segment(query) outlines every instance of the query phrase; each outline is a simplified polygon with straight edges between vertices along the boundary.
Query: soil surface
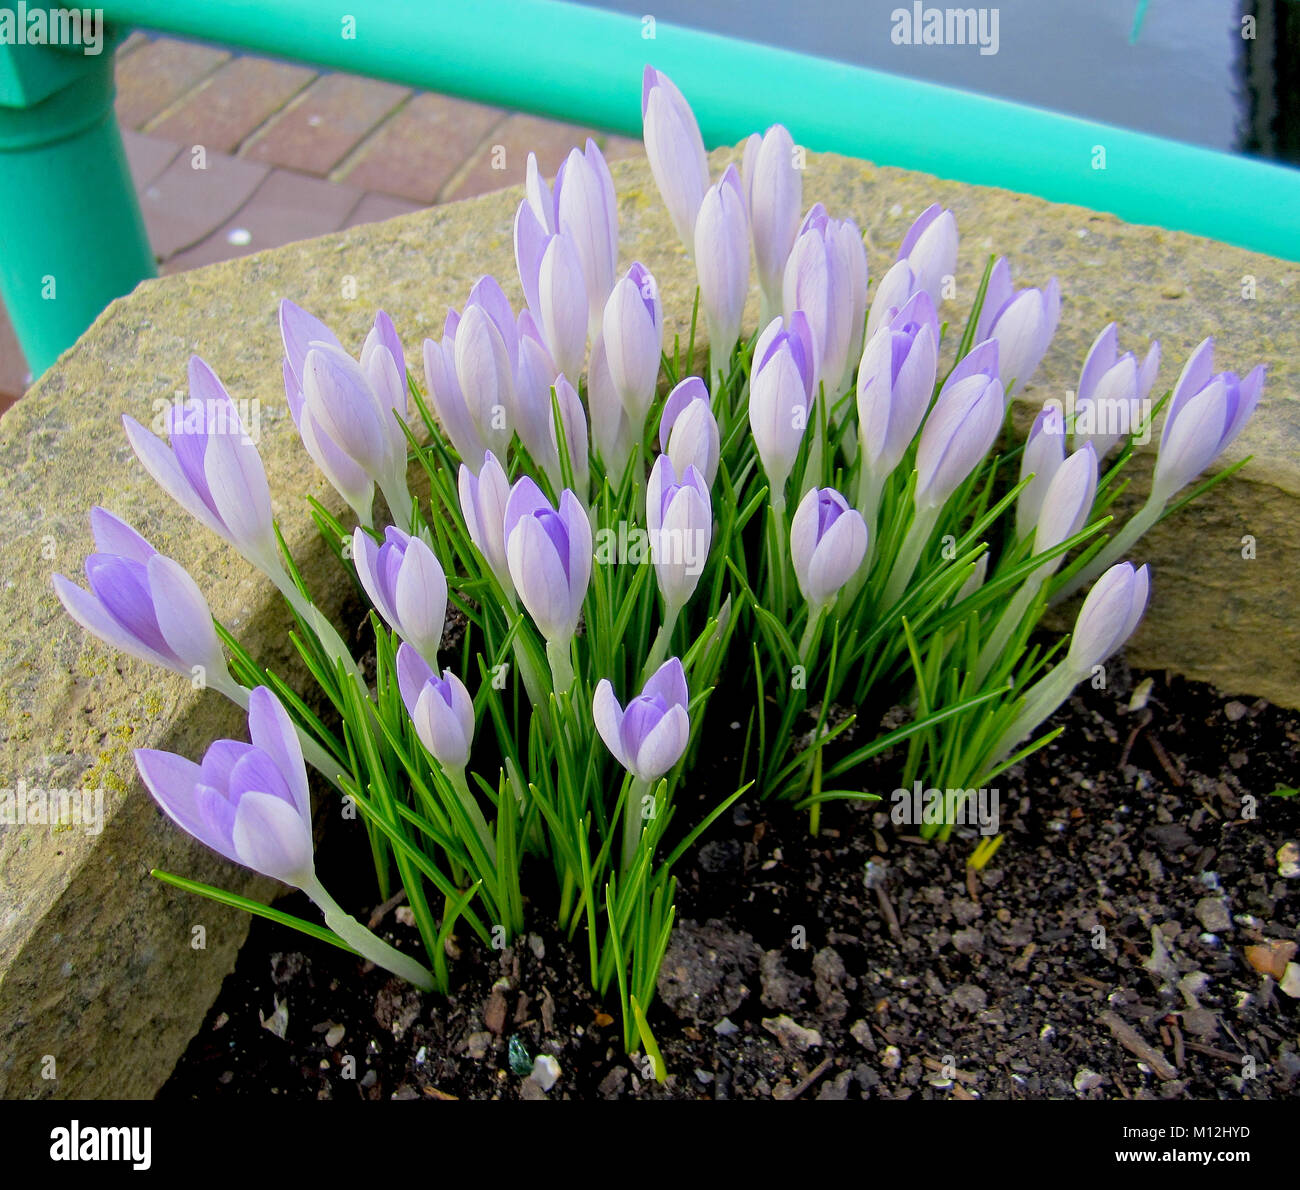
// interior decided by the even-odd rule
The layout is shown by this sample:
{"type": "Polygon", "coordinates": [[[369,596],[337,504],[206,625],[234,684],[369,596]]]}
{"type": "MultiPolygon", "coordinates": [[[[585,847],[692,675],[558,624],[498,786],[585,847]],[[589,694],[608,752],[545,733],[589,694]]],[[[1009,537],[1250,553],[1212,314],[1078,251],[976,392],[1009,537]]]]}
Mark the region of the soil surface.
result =
{"type": "MultiPolygon", "coordinates": [[[[1112,663],[1109,691],[1080,690],[1054,720],[1066,729],[1054,743],[1000,778],[1002,847],[978,873],[966,864],[979,833],[963,827],[945,844],[924,843],[890,819],[889,802],[829,804],[817,839],[787,807],[742,801],[679,866],[678,923],[650,1017],[669,1072],[663,1085],[647,1077],[647,1062],[621,1051],[616,1002],[601,1004],[584,980],[585,950],[541,926],[506,952],[487,951],[472,934],[460,936],[450,1001],[425,996],[334,948],[258,919],[214,1007],[163,1090],[162,1099],[280,1095],[299,1098],[1079,1098],[1250,1099],[1296,1097],[1300,1084],[1300,965],[1294,965],[1300,900],[1300,796],[1272,796],[1300,776],[1300,715],[1165,675],[1130,674],[1112,663]]],[[[324,883],[345,895],[358,843],[341,829],[320,850],[324,883]]],[[[405,906],[384,908],[378,930],[405,950],[419,950],[405,906]]],[[[884,757],[866,784],[888,795],[897,763],[884,757]]],[[[312,918],[312,907],[297,895],[282,902],[287,910],[312,918]]],[[[530,886],[549,897],[546,873],[538,868],[530,886]]],[[[693,806],[683,790],[678,821],[690,820],[693,806]]],[[[354,886],[348,906],[365,904],[365,887],[354,886]]],[[[552,906],[543,900],[532,915],[544,921],[552,906]]]]}

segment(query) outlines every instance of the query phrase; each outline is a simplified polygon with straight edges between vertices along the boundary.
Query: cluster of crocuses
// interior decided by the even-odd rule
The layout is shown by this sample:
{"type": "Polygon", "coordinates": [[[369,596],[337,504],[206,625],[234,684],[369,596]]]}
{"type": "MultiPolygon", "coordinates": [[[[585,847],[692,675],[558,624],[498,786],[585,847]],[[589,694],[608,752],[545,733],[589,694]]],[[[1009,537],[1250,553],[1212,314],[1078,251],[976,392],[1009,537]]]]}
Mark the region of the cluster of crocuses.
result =
{"type": "Polygon", "coordinates": [[[212,617],[194,581],[111,513],[95,509],[88,592],[56,575],[57,594],[81,625],[124,650],[210,686],[248,709],[251,744],[218,741],[200,763],[141,751],[144,783],[175,822],[226,856],[308,891],[339,941],[418,983],[446,985],[444,941],[459,920],[489,943],[523,928],[520,857],[532,852],[552,862],[560,926],[588,931],[593,985],[619,989],[626,1043],[654,1048],[645,1015],[673,919],[671,865],[747,784],[809,804],[867,792],[829,787],[887,748],[910,738],[907,764],[933,763],[927,784],[970,788],[1025,755],[1024,741],[1134,630],[1148,602],[1148,572],[1121,559],[1170,502],[1234,440],[1259,398],[1264,373],[1215,373],[1209,340],[1191,356],[1168,401],[1150,500],[1119,533],[1105,538],[1119,473],[1163,402],[1152,403],[1160,350],[1121,355],[1113,323],[1096,338],[1071,407],[1047,403],[1023,443],[996,454],[1012,394],[1031,383],[1061,317],[1057,284],[1016,289],[1006,259],[990,261],[955,349],[945,342],[939,309],[956,294],[958,231],[954,213],[935,205],[920,214],[872,293],[864,241],[853,221],[803,203],[802,154],[782,126],[754,136],[715,182],[690,105],[666,75],[647,67],[642,98],[649,163],[696,276],[710,364],[696,376],[694,340],[667,353],[663,294],[644,265],[620,261],[616,187],[596,144],[572,151],[549,186],[531,156],[513,237],[522,307],[486,275],[423,348],[423,394],[390,318],[380,312],[355,358],[317,318],[287,300],[280,308],[286,399],[305,447],[351,513],[350,525],[316,503],[315,518],[373,607],[374,655],[360,660],[312,599],[276,531],[263,464],[212,369],[192,359],[189,403],[173,410],[168,444],[125,418],[139,461],[177,502],[269,578],[291,604],[303,661],[320,686],[329,715],[260,667],[212,617]],[[430,974],[345,917],[313,875],[304,759],[362,811],[383,889],[396,868],[435,968],[430,974]],[[744,726],[736,793],[706,799],[699,823],[666,849],[676,786],[691,773],[711,690],[727,688],[726,720],[744,726]],[[1054,665],[1028,641],[1045,605],[1091,582],[1065,656],[1054,665]],[[830,712],[837,703],[913,706],[909,724],[849,752],[836,742],[853,717],[830,712]],[[407,475],[412,455],[430,482],[427,501],[413,498],[407,475]],[[745,328],[752,270],[758,278],[760,321],[745,328]],[[450,609],[465,624],[447,648],[450,609]]]}

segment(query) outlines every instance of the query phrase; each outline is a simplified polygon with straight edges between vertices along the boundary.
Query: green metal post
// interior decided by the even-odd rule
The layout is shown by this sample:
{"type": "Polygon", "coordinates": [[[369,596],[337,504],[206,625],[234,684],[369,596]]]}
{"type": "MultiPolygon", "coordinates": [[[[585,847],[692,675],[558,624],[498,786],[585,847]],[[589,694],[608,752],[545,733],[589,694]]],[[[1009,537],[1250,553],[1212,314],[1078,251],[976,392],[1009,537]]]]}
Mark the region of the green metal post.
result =
{"type": "Polygon", "coordinates": [[[85,330],[111,300],[131,291],[140,280],[157,274],[113,111],[113,44],[104,36],[97,54],[85,54],[82,46],[0,43],[0,291],[32,373],[39,376],[85,330]]]}

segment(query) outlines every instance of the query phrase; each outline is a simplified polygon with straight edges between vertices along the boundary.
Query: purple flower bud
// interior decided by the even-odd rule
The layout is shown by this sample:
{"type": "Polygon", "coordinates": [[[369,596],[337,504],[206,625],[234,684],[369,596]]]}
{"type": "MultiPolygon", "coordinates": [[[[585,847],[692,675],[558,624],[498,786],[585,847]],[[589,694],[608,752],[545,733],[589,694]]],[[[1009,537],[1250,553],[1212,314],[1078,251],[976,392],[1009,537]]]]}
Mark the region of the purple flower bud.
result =
{"type": "Polygon", "coordinates": [[[1017,538],[1023,539],[1035,530],[1046,492],[1054,476],[1065,460],[1065,439],[1064,418],[1059,405],[1050,404],[1043,407],[1032,424],[1022,456],[1019,478],[1023,480],[1032,475],[1030,482],[1021,492],[1017,502],[1016,525],[1017,538]]]}
{"type": "Polygon", "coordinates": [[[708,392],[702,379],[691,376],[678,383],[668,397],[660,419],[659,441],[664,452],[672,461],[675,470],[679,475],[692,465],[704,476],[707,487],[711,487],[717,473],[720,451],[720,431],[712,411],[708,392]]]}
{"type": "Polygon", "coordinates": [[[1261,395],[1265,377],[1265,368],[1260,364],[1241,380],[1234,372],[1213,373],[1213,338],[1207,338],[1193,353],[1184,368],[1175,387],[1163,429],[1152,485],[1152,499],[1163,503],[1208,467],[1237,436],[1254,411],[1261,395]]]}
{"type": "Polygon", "coordinates": [[[755,445],[769,482],[774,500],[783,501],[785,484],[793,467],[808,421],[812,398],[812,383],[815,355],[810,327],[803,311],[796,311],[789,319],[775,318],[759,337],[753,357],[748,414],[755,445]]]}
{"type": "Polygon", "coordinates": [[[353,556],[360,581],[376,609],[392,629],[426,658],[435,660],[445,626],[448,590],[444,572],[435,555],[423,540],[390,525],[385,531],[385,543],[381,546],[360,526],[353,533],[353,556]]]}
{"type": "Polygon", "coordinates": [[[708,485],[695,466],[687,466],[679,481],[669,456],[661,454],[653,467],[647,484],[646,509],[652,558],[666,606],[670,609],[680,609],[689,599],[698,584],[708,553],[712,531],[712,516],[708,485]]]}
{"type": "MultiPolygon", "coordinates": [[[[466,308],[455,331],[454,358],[456,377],[470,421],[487,448],[500,456],[506,454],[512,434],[507,414],[514,402],[514,368],[506,339],[497,323],[482,305],[469,304],[466,308]]],[[[516,332],[512,316],[510,326],[512,338],[516,332]]],[[[478,459],[465,459],[476,466],[478,459]]]]}
{"type": "Polygon", "coordinates": [[[937,319],[932,302],[924,291],[918,291],[886,326],[882,327],[868,342],[862,355],[857,382],[857,403],[860,439],[864,459],[879,480],[891,474],[902,458],[926,415],[936,380],[938,339],[937,319]]]}
{"type": "Polygon", "coordinates": [[[466,403],[458,381],[455,364],[455,338],[460,319],[459,312],[452,310],[448,313],[441,342],[426,338],[423,345],[423,357],[428,395],[439,423],[460,457],[475,471],[479,468],[488,449],[466,403]]]}
{"type": "Polygon", "coordinates": [[[279,573],[280,565],[267,481],[258,450],[243,428],[234,404],[214,372],[196,355],[189,362],[189,400],[182,406],[172,406],[169,415],[170,448],[128,415],[122,420],[131,444],[144,469],[190,514],[235,547],[247,560],[265,573],[279,573]]]}
{"type": "Polygon", "coordinates": [[[558,369],[537,328],[530,311],[524,309],[518,317],[518,361],[513,386],[513,402],[509,411],[509,419],[532,458],[538,465],[546,467],[551,456],[551,408],[550,391],[558,369]]]}
{"type": "Polygon", "coordinates": [[[1132,352],[1119,357],[1117,345],[1117,326],[1113,321],[1101,333],[1092,346],[1082,368],[1076,400],[1076,414],[1072,428],[1075,445],[1087,440],[1092,443],[1099,459],[1103,459],[1112,448],[1137,430],[1142,419],[1142,408],[1154,384],[1160,363],[1160,345],[1153,341],[1141,366],[1132,352]]]}
{"type": "Polygon", "coordinates": [[[1094,666],[1101,664],[1123,645],[1135,629],[1146,607],[1149,591],[1149,574],[1146,565],[1135,571],[1131,563],[1126,562],[1113,566],[1100,577],[1085,599],[1078,615],[1069,648],[1066,665],[1081,677],[1091,672],[1094,666]]]}
{"type": "Polygon", "coordinates": [[[701,303],[710,333],[710,344],[715,358],[727,358],[739,336],[749,283],[749,236],[745,204],[738,172],[733,164],[727,168],[721,181],[706,192],[695,225],[695,255],[701,303]]]}
{"type": "MultiPolygon", "coordinates": [[[[1033,553],[1039,554],[1054,548],[1081,531],[1087,523],[1094,503],[1098,478],[1098,465],[1095,451],[1090,443],[1086,443],[1057,468],[1046,489],[1036,524],[1033,553]]],[[[1041,565],[1035,575],[1045,577],[1056,572],[1064,560],[1063,554],[1041,565]]]]}
{"type": "MultiPolygon", "coordinates": [[[[302,380],[304,403],[314,425],[374,481],[384,483],[397,472],[399,452],[404,472],[405,439],[400,446],[387,427],[391,424],[398,438],[401,434],[390,410],[384,407],[360,364],[343,350],[326,345],[312,345],[304,360],[302,380]]],[[[372,352],[372,358],[379,362],[381,355],[372,352]]]]}
{"type": "Polygon", "coordinates": [[[589,582],[593,557],[591,527],[584,509],[571,490],[562,491],[558,511],[551,506],[533,480],[525,476],[515,483],[505,507],[504,536],[510,576],[521,600],[547,642],[567,643],[575,633],[589,582]]]}
{"type": "Polygon", "coordinates": [[[1009,266],[1004,258],[999,258],[992,271],[977,326],[976,337],[981,341],[991,338],[998,342],[1001,373],[1023,389],[1039,365],[1059,324],[1060,312],[1059,285],[1054,277],[1043,290],[1029,288],[1016,292],[1012,286],[1009,266]]]}
{"type": "Polygon", "coordinates": [[[936,203],[923,211],[908,231],[900,247],[898,260],[907,262],[915,277],[917,286],[927,292],[937,308],[942,299],[945,279],[955,275],[958,245],[958,229],[953,213],[936,203]]]}
{"type": "Polygon", "coordinates": [[[642,98],[643,135],[651,170],[678,234],[688,253],[694,248],[696,217],[709,183],[708,163],[698,125],[686,99],[666,75],[647,65],[644,72],[642,98]]]}
{"type": "Polygon", "coordinates": [[[997,373],[998,350],[996,342],[991,340],[979,345],[953,369],[925,423],[919,440],[916,463],[918,475],[914,501],[918,508],[937,508],[945,503],[992,447],[1002,426],[1004,411],[1004,392],[997,373]]]}
{"type": "Polygon", "coordinates": [[[179,563],[156,552],[133,528],[103,508],[92,508],[90,518],[97,551],[86,558],[85,569],[90,588],[88,593],[60,574],[52,575],[55,591],[70,616],[86,630],[134,657],[190,677],[197,666],[210,678],[228,672],[214,628],[212,615],[198,586],[179,563]]]}
{"type": "Polygon", "coordinates": [[[572,239],[564,234],[547,232],[526,200],[520,204],[515,223],[516,258],[526,301],[540,334],[559,370],[576,377],[581,373],[585,353],[589,319],[588,298],[581,262],[572,239]]]}
{"type": "Polygon", "coordinates": [[[313,887],[315,881],[310,803],[303,755],[291,718],[268,688],[258,687],[251,693],[247,718],[252,744],[220,739],[210,746],[200,765],[165,751],[138,749],[133,752],[143,783],[170,819],[191,835],[229,860],[295,887],[313,887]]]}
{"type": "Polygon", "coordinates": [[[743,160],[743,179],[759,281],[768,310],[780,308],[785,267],[798,232],[799,213],[802,209],[802,172],[795,167],[793,138],[782,125],[775,124],[762,136],[753,134],[746,143],[743,160]]]}
{"type": "Polygon", "coordinates": [[[814,608],[819,608],[833,600],[843,586],[851,580],[865,558],[868,534],[864,519],[839,493],[829,488],[822,489],[812,488],[803,497],[791,521],[791,559],[801,592],[814,608]]]}
{"type": "Polygon", "coordinates": [[[474,733],[475,721],[473,702],[462,681],[448,668],[440,678],[419,652],[408,643],[400,645],[397,655],[398,682],[402,699],[420,741],[445,770],[462,772],[468,760],[474,733]]]}
{"type": "Polygon", "coordinates": [[[625,276],[615,285],[604,310],[602,340],[613,386],[636,433],[640,433],[655,394],[662,352],[663,332],[662,306],[654,278],[640,263],[634,263],[625,276]]]}
{"type": "MultiPolygon", "coordinates": [[[[404,420],[408,410],[408,381],[404,350],[391,318],[380,309],[364,343],[360,358],[361,365],[384,408],[404,420]]],[[[396,431],[400,437],[400,425],[396,431]]]]}
{"type": "Polygon", "coordinates": [[[600,336],[593,345],[588,372],[588,404],[590,412],[592,437],[605,468],[615,480],[623,474],[642,427],[634,427],[615,387],[608,360],[604,339],[600,336]]]}
{"type": "Polygon", "coordinates": [[[461,465],[458,477],[460,506],[471,539],[509,597],[514,593],[507,561],[504,532],[505,510],[510,494],[510,484],[503,468],[492,452],[487,452],[477,478],[465,463],[461,465]]]}
{"type": "MultiPolygon", "coordinates": [[[[584,494],[588,492],[590,483],[589,443],[585,410],[575,388],[563,374],[555,376],[554,385],[566,450],[569,458],[574,482],[578,492],[584,494]]],[[[553,414],[549,422],[549,449],[547,467],[548,475],[556,489],[563,487],[559,440],[553,414]]]]}
{"type": "Polygon", "coordinates": [[[588,138],[583,152],[573,149],[557,174],[555,186],[555,230],[566,236],[574,246],[585,282],[589,330],[593,338],[598,333],[601,316],[615,280],[618,260],[618,223],[616,198],[611,174],[601,152],[592,139],[588,138]]]}
{"type": "Polygon", "coordinates": [[[918,292],[922,292],[908,262],[902,260],[895,262],[880,280],[870,306],[866,326],[866,339],[870,340],[880,328],[893,320],[900,309],[918,292]]]}
{"type": "Polygon", "coordinates": [[[657,781],[674,766],[685,752],[690,733],[688,712],[689,698],[683,666],[678,658],[670,658],[646,682],[640,695],[630,701],[625,711],[619,703],[607,678],[599,682],[593,698],[593,714],[596,727],[610,752],[624,768],[646,783],[657,781]]]}

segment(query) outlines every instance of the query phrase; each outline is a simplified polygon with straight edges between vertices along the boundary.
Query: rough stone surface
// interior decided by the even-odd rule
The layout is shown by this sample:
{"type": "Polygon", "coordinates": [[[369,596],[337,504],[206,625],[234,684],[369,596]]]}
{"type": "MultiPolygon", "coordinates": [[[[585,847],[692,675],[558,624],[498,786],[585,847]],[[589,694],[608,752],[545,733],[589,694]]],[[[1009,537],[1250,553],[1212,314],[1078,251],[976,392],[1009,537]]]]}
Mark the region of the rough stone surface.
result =
{"type": "MultiPolygon", "coordinates": [[[[90,542],[85,510],[102,502],[191,569],[218,616],[267,664],[288,668],[287,618],[268,584],[159,492],[132,457],[118,422],[125,411],[145,421],[184,384],[186,356],[201,351],[238,397],[260,402],[261,448],[286,539],[328,612],[335,571],[306,512],[307,492],[339,508],[297,441],[281,391],[276,303],[289,295],[331,323],[346,342],[359,347],[376,305],[391,312],[418,367],[421,338],[439,331],[448,304],[460,305],[476,277],[493,271],[517,303],[510,225],[519,190],[510,190],[143,284],[108,310],[0,425],[0,786],[105,786],[105,829],[100,836],[45,827],[0,827],[0,1096],[148,1096],[158,1087],[209,1005],[247,928],[243,918],[155,883],[147,873],[155,865],[263,898],[273,889],[224,863],[166,824],[135,778],[129,749],[149,745],[197,756],[213,737],[241,730],[240,716],[223,700],[90,642],[62,613],[48,585],[52,570],[77,576],[90,542]],[[206,950],[191,949],[191,926],[206,925],[206,950]],[[40,1077],[44,1056],[54,1055],[57,1080],[40,1077]],[[355,278],[356,300],[344,299],[345,278],[355,278]]],[[[954,207],[964,233],[953,322],[965,311],[987,253],[1005,251],[1028,284],[1059,274],[1065,297],[1061,328],[1029,397],[1040,400],[1073,387],[1085,350],[1106,320],[1120,319],[1126,348],[1159,336],[1167,355],[1159,387],[1170,387],[1188,350],[1207,333],[1220,336],[1222,365],[1244,370],[1262,358],[1273,367],[1265,403],[1228,459],[1254,451],[1255,461],[1210,498],[1153,532],[1140,551],[1155,571],[1153,610],[1130,650],[1133,661],[1215,681],[1228,691],[1300,705],[1300,627],[1292,613],[1300,500],[1295,303],[1300,267],[1201,239],[1121,223],[1106,215],[827,156],[810,157],[804,197],[856,217],[867,236],[873,277],[882,274],[910,220],[934,198],[954,207]],[[1242,561],[1239,541],[1247,533],[1257,540],[1257,560],[1242,561]],[[1255,277],[1257,299],[1241,299],[1245,276],[1255,277]]],[[[685,337],[694,280],[643,161],[617,163],[624,262],[640,258],[658,277],[673,327],[685,337]]],[[[734,151],[714,157],[715,172],[734,151]]]]}

